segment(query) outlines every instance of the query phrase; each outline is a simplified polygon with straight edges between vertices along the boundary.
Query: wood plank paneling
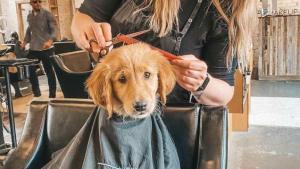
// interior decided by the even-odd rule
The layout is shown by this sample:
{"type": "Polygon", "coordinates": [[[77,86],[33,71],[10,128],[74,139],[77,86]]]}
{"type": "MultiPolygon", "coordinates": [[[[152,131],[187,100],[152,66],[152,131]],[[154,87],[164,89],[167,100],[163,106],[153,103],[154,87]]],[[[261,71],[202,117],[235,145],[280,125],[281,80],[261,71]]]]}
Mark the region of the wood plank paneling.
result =
{"type": "Polygon", "coordinates": [[[264,21],[263,19],[262,26],[262,41],[263,39],[262,44],[263,42],[262,47],[262,60],[261,58],[262,64],[262,72],[265,76],[267,74],[266,71],[266,67],[267,69],[265,62],[266,64],[267,52],[267,45],[266,47],[268,36],[267,37],[268,32],[267,19],[265,19],[264,21]]]}
{"type": "Polygon", "coordinates": [[[269,45],[268,50],[268,54],[267,58],[268,64],[267,63],[268,67],[267,69],[268,71],[268,75],[272,75],[273,69],[273,49],[274,43],[273,39],[275,39],[274,33],[276,32],[276,29],[273,28],[273,26],[275,19],[270,19],[269,22],[269,33],[270,31],[268,38],[268,43],[269,45]]]}
{"type": "Polygon", "coordinates": [[[296,56],[297,58],[296,61],[297,59],[296,64],[296,74],[299,75],[300,75],[300,50],[299,52],[300,46],[300,17],[297,17],[296,20],[297,25],[296,34],[297,32],[296,38],[297,42],[296,43],[296,47],[297,54],[296,56]]]}
{"type": "Polygon", "coordinates": [[[263,36],[263,24],[264,20],[262,19],[260,19],[259,22],[259,36],[258,34],[259,40],[259,47],[258,52],[259,50],[258,54],[259,52],[258,61],[258,73],[259,75],[263,74],[262,65],[263,52],[264,47],[263,44],[264,46],[263,39],[264,39],[263,36]]]}
{"type": "Polygon", "coordinates": [[[293,17],[289,19],[287,19],[287,28],[290,28],[288,29],[287,30],[287,52],[286,59],[287,57],[286,64],[286,74],[288,75],[292,75],[294,72],[294,66],[293,62],[294,58],[294,48],[293,39],[296,37],[293,37],[295,33],[295,26],[293,20],[294,20],[293,17]]]}
{"type": "Polygon", "coordinates": [[[273,34],[272,41],[273,47],[271,49],[273,53],[272,56],[273,54],[272,61],[272,65],[271,63],[270,68],[272,68],[271,75],[276,75],[277,73],[277,56],[278,54],[277,49],[278,43],[277,45],[278,39],[277,41],[278,37],[278,33],[277,28],[278,22],[278,18],[275,18],[272,23],[273,23],[272,26],[273,34]]]}
{"type": "Polygon", "coordinates": [[[288,47],[287,40],[287,17],[283,17],[283,34],[282,38],[283,44],[283,63],[282,61],[283,67],[283,75],[287,75],[287,68],[286,61],[288,56],[287,55],[287,45],[288,47]]]}
{"type": "Polygon", "coordinates": [[[287,80],[294,76],[294,80],[300,80],[299,76],[300,74],[300,16],[279,16],[277,17],[270,17],[260,18],[259,23],[259,30],[260,28],[259,38],[261,47],[259,49],[258,67],[259,79],[272,79],[273,76],[277,81],[281,77],[288,76],[287,80]]]}
{"type": "Polygon", "coordinates": [[[278,33],[277,41],[278,48],[279,50],[277,51],[278,55],[277,56],[278,64],[276,65],[277,67],[277,74],[275,75],[281,75],[285,74],[283,72],[283,63],[282,65],[283,59],[283,53],[282,51],[283,47],[283,43],[282,39],[284,30],[283,27],[284,27],[282,18],[278,18],[278,27],[277,25],[278,31],[277,29],[278,33]]]}

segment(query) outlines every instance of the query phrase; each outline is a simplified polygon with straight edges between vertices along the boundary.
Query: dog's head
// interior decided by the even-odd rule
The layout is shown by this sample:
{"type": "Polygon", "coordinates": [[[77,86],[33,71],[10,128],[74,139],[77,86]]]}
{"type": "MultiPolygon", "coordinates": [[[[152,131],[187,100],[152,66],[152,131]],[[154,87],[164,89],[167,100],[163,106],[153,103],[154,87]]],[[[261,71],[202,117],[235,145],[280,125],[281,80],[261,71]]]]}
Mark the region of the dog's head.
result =
{"type": "Polygon", "coordinates": [[[172,91],[175,83],[175,76],[170,63],[162,54],[157,51],[151,50],[149,46],[141,43],[137,44],[124,46],[113,50],[105,56],[97,66],[87,81],[87,89],[89,94],[97,105],[107,110],[110,118],[114,112],[121,116],[129,116],[135,118],[143,118],[149,116],[154,110],[157,104],[157,98],[160,96],[162,103],[166,104],[166,95],[172,91]]]}

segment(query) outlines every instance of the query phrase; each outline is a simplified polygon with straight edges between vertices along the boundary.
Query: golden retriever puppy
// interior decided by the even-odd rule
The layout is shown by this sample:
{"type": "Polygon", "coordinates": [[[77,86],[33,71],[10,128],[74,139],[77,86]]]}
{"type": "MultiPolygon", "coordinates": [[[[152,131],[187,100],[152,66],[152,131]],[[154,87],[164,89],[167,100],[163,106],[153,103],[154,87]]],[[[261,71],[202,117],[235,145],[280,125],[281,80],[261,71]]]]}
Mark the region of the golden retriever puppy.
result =
{"type": "Polygon", "coordinates": [[[107,110],[108,112],[108,118],[112,117],[112,113],[115,113],[120,116],[136,118],[143,118],[149,116],[155,109],[157,105],[158,99],[160,96],[162,104],[166,104],[166,95],[172,91],[175,83],[175,76],[170,63],[162,54],[155,50],[151,50],[149,46],[142,43],[124,46],[113,50],[106,55],[97,66],[87,81],[86,86],[89,94],[97,105],[107,110]]]}
{"type": "Polygon", "coordinates": [[[50,162],[43,169],[72,168],[78,169],[103,168],[166,169],[180,169],[180,163],[176,148],[169,133],[160,115],[159,111],[155,110],[160,97],[162,103],[166,103],[166,95],[170,93],[174,86],[175,82],[175,76],[168,60],[157,51],[151,50],[146,44],[134,44],[115,49],[108,53],[101,61],[94,70],[86,84],[88,92],[96,104],[100,107],[95,109],[85,124],[68,145],[50,162]]]}

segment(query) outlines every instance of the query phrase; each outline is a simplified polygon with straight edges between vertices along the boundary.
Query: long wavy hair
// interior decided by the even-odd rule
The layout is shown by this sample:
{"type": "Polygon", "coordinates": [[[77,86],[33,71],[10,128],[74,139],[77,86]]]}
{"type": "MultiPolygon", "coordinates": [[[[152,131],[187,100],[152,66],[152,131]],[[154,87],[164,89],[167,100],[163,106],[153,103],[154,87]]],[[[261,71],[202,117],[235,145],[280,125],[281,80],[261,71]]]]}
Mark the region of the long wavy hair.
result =
{"type": "MultiPolygon", "coordinates": [[[[252,34],[255,23],[256,17],[256,0],[208,0],[210,5],[214,5],[218,12],[221,18],[225,20],[228,26],[228,32],[229,36],[228,45],[228,49],[226,59],[227,63],[227,67],[230,68],[232,64],[233,57],[237,55],[240,70],[243,71],[247,68],[249,61],[249,57],[252,47],[252,34]]],[[[149,18],[149,23],[150,27],[153,31],[157,32],[160,37],[164,36],[172,30],[173,26],[179,24],[178,13],[180,6],[180,0],[145,0],[142,4],[139,10],[143,10],[145,9],[151,11],[151,14],[149,18]]]]}

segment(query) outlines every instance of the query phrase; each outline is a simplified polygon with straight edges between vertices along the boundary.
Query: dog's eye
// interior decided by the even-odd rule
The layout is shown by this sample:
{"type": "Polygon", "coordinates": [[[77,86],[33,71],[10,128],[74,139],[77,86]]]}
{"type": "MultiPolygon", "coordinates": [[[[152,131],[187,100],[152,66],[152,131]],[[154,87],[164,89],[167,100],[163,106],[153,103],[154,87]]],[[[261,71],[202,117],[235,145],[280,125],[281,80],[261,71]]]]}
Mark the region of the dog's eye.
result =
{"type": "Polygon", "coordinates": [[[122,83],[125,83],[126,82],[126,78],[123,76],[121,77],[120,77],[118,81],[122,83]]]}
{"type": "Polygon", "coordinates": [[[144,75],[145,78],[149,78],[150,77],[150,73],[149,72],[145,72],[144,75]]]}

